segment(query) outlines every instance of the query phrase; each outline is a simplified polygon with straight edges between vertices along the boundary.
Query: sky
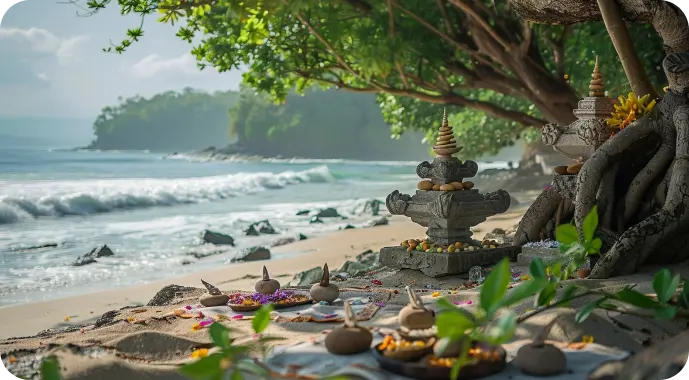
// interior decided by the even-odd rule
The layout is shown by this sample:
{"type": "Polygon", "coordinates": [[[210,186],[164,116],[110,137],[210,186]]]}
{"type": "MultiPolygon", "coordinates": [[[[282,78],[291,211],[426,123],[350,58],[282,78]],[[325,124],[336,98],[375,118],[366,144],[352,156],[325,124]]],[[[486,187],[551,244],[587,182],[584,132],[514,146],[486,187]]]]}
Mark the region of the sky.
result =
{"type": "Polygon", "coordinates": [[[220,73],[211,68],[200,71],[196,66],[195,58],[190,55],[192,45],[175,37],[177,27],[156,22],[156,14],[145,21],[143,38],[121,55],[103,52],[102,48],[109,46],[110,41],[122,41],[127,29],[138,26],[141,19],[135,16],[121,16],[115,0],[109,7],[95,15],[84,17],[77,14],[79,10],[75,5],[62,3],[57,0],[26,0],[13,6],[3,17],[0,23],[0,56],[2,60],[0,72],[0,117],[63,117],[94,118],[103,107],[117,103],[118,97],[150,96],[160,92],[190,87],[210,91],[238,90],[242,75],[239,71],[220,73]]]}

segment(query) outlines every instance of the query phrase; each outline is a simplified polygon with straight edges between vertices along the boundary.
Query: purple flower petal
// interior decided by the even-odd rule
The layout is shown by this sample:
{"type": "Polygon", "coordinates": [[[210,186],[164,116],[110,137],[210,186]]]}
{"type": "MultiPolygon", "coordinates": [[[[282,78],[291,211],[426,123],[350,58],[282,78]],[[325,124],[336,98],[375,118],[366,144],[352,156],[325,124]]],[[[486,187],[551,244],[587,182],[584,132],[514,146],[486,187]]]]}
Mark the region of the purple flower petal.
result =
{"type": "Polygon", "coordinates": [[[243,319],[244,317],[243,315],[239,314],[232,316],[232,319],[238,320],[239,319],[243,319]]]}
{"type": "Polygon", "coordinates": [[[192,310],[192,306],[186,306],[185,309],[188,310],[192,310]]]}
{"type": "Polygon", "coordinates": [[[331,319],[337,317],[337,314],[328,314],[323,317],[325,319],[331,319]]]}
{"type": "Polygon", "coordinates": [[[375,305],[381,308],[385,307],[386,305],[385,303],[381,302],[376,302],[375,305]]]}

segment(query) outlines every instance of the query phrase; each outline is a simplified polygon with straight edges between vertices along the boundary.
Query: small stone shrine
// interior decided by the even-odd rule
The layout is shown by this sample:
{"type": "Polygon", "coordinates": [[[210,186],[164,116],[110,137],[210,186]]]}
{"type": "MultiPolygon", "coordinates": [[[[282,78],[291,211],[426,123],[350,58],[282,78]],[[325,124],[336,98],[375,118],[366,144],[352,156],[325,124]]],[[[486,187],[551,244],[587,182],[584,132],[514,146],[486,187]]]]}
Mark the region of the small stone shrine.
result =
{"type": "MultiPolygon", "coordinates": [[[[579,162],[569,166],[555,167],[553,181],[537,198],[521,220],[514,239],[515,245],[555,238],[554,233],[556,226],[571,221],[574,214],[574,201],[576,197],[577,176],[582,165],[612,134],[616,129],[609,126],[606,121],[614,110],[615,100],[605,96],[604,80],[598,64],[597,56],[589,87],[589,96],[580,101],[577,108],[573,112],[578,119],[568,126],[562,127],[555,124],[548,124],[543,127],[541,136],[544,143],[551,146],[560,153],[579,162]]],[[[601,188],[603,197],[598,200],[605,201],[605,196],[615,183],[602,183],[601,188]]]]}
{"type": "Polygon", "coordinates": [[[432,162],[423,162],[417,167],[416,174],[423,180],[418,185],[418,191],[412,196],[395,191],[386,198],[386,206],[391,214],[409,216],[412,221],[427,228],[427,239],[422,241],[410,240],[410,244],[403,242],[401,246],[382,248],[380,254],[380,263],[394,269],[414,269],[432,277],[437,277],[468,272],[474,266],[493,264],[508,256],[516,260],[520,247],[508,246],[499,246],[494,242],[473,240],[471,228],[485,221],[487,217],[506,212],[510,205],[510,195],[503,190],[485,194],[479,193],[472,182],[463,180],[476,176],[479,167],[475,161],[462,161],[452,156],[462,149],[457,146],[452,128],[448,124],[447,117],[445,113],[437,142],[433,149],[437,156],[432,162]]]}

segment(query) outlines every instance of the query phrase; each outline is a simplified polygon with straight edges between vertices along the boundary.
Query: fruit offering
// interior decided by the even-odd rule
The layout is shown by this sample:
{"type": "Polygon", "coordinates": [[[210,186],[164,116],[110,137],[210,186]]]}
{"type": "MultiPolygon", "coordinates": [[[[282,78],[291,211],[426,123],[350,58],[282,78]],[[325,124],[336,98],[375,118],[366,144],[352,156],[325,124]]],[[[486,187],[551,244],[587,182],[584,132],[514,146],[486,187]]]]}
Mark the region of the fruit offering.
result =
{"type": "Polygon", "coordinates": [[[466,243],[457,242],[449,245],[437,245],[429,239],[411,239],[400,242],[400,246],[407,248],[407,252],[420,251],[418,252],[437,253],[473,252],[482,249],[493,249],[498,247],[500,245],[494,240],[483,240],[477,245],[466,243]]]}
{"type": "Polygon", "coordinates": [[[383,356],[402,361],[411,361],[418,360],[425,356],[431,352],[435,343],[435,338],[431,338],[427,340],[406,340],[400,337],[391,335],[387,335],[384,339],[382,343],[377,346],[377,348],[383,356]]]}
{"type": "Polygon", "coordinates": [[[381,351],[391,351],[408,350],[416,348],[422,348],[427,347],[427,342],[420,340],[410,341],[402,339],[397,340],[391,335],[387,335],[382,342],[378,347],[381,351]]]}
{"type": "MultiPolygon", "coordinates": [[[[470,359],[482,361],[496,362],[502,360],[502,354],[497,350],[491,350],[493,351],[484,350],[479,347],[473,347],[475,348],[470,348],[468,354],[470,359]]],[[[434,366],[438,366],[452,368],[457,358],[453,357],[443,358],[433,355],[428,356],[428,364],[434,366]]]]}

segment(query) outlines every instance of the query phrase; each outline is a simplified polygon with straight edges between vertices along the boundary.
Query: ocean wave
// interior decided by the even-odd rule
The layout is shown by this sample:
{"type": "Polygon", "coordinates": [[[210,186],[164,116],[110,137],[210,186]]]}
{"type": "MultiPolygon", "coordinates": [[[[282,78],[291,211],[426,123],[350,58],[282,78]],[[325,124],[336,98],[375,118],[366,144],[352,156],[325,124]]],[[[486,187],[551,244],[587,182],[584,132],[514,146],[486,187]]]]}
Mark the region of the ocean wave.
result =
{"type": "Polygon", "coordinates": [[[256,162],[282,164],[309,165],[320,165],[339,164],[356,165],[379,166],[417,166],[420,161],[368,161],[348,159],[329,159],[307,158],[270,158],[240,154],[232,155],[227,155],[221,154],[217,156],[207,156],[202,154],[186,153],[177,153],[177,154],[165,156],[164,159],[173,159],[197,162],[222,161],[233,163],[256,162]]]}
{"type": "Polygon", "coordinates": [[[256,173],[238,173],[229,175],[195,178],[171,179],[120,179],[65,181],[24,181],[20,182],[0,181],[0,224],[6,224],[42,217],[57,217],[103,213],[126,209],[132,209],[208,202],[304,183],[323,183],[335,180],[326,165],[303,171],[288,171],[280,173],[260,172],[256,173]]]}

